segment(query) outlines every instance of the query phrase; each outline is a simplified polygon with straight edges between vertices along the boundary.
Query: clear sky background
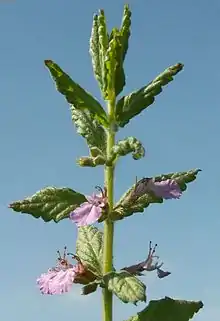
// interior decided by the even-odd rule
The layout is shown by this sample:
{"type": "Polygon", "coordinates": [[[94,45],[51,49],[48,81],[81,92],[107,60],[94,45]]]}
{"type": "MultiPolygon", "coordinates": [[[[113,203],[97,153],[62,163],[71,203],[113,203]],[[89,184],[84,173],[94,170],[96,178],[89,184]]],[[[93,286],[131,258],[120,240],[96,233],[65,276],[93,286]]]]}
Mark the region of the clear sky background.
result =
{"type": "MultiPolygon", "coordinates": [[[[143,260],[146,256],[149,240],[159,243],[158,253],[165,263],[164,267],[173,273],[165,279],[159,280],[153,272],[144,278],[147,285],[148,300],[168,296],[181,299],[204,300],[204,310],[196,316],[195,321],[220,321],[219,294],[220,285],[219,270],[220,261],[219,242],[220,238],[219,197],[219,136],[220,132],[219,123],[220,44],[219,40],[220,20],[220,2],[216,0],[209,1],[199,0],[170,0],[166,1],[130,0],[130,4],[133,11],[130,47],[126,61],[127,85],[124,92],[128,93],[147,83],[169,66],[179,62],[185,63],[185,69],[164,90],[157,98],[155,104],[136,118],[119,134],[120,139],[131,134],[141,140],[146,148],[146,157],[139,161],[133,161],[130,155],[120,160],[116,173],[116,200],[134,182],[136,174],[139,178],[164,173],[187,170],[198,167],[203,169],[196,182],[190,184],[187,191],[179,201],[168,201],[161,205],[152,205],[142,214],[138,214],[116,224],[115,247],[115,264],[117,268],[143,260]]],[[[59,223],[45,223],[30,216],[18,214],[6,208],[9,203],[33,194],[38,190],[49,185],[60,187],[68,186],[87,194],[91,194],[95,185],[103,185],[103,168],[85,169],[76,166],[75,159],[88,153],[85,141],[77,135],[71,120],[68,106],[63,97],[57,92],[43,63],[43,59],[53,59],[80,84],[100,99],[99,89],[93,76],[88,48],[93,14],[100,8],[105,8],[109,27],[120,25],[123,7],[123,0],[102,1],[38,0],[0,0],[0,68],[1,72],[0,101],[0,206],[1,218],[0,231],[1,275],[0,298],[0,319],[10,321],[101,320],[101,296],[98,292],[87,297],[79,296],[80,287],[74,286],[71,293],[61,296],[42,296],[35,285],[36,278],[55,263],[57,249],[67,245],[70,252],[75,250],[76,228],[68,219],[59,223]]],[[[133,306],[124,304],[115,299],[115,321],[124,320],[142,309],[144,305],[133,306]]]]}

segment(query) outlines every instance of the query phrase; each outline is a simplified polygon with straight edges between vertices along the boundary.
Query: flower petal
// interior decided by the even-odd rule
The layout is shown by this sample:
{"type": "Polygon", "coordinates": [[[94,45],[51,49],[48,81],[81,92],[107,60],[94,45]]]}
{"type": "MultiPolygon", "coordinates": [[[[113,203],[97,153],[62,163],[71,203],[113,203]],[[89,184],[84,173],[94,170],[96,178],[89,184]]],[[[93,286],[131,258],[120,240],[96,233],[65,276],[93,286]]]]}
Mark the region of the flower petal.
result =
{"type": "Polygon", "coordinates": [[[148,182],[148,189],[154,193],[157,197],[160,197],[166,199],[179,199],[182,194],[182,192],[178,184],[175,180],[169,179],[166,180],[158,182],[156,182],[152,180],[148,182]]]}
{"type": "Polygon", "coordinates": [[[102,213],[101,210],[101,208],[97,206],[92,206],[90,212],[87,213],[87,215],[82,216],[76,223],[78,227],[83,226],[89,225],[95,223],[100,217],[102,213]]]}
{"type": "Polygon", "coordinates": [[[46,273],[42,274],[37,280],[37,283],[39,287],[42,294],[52,294],[50,295],[57,294],[61,294],[67,292],[69,292],[73,283],[75,274],[74,270],[72,268],[64,271],[62,270],[58,271],[50,270],[46,273]]]}
{"type": "Polygon", "coordinates": [[[90,212],[93,206],[93,205],[87,202],[84,203],[80,205],[81,206],[77,208],[72,212],[70,214],[70,219],[77,224],[78,222],[82,221],[83,217],[87,216],[90,212]]]}

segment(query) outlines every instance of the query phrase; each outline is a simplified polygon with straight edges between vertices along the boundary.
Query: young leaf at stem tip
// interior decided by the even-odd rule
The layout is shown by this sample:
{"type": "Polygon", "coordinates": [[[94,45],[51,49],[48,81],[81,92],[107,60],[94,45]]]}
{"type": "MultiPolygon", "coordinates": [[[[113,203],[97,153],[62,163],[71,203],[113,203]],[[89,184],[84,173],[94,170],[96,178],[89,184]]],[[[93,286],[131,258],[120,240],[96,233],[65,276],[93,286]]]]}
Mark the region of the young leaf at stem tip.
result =
{"type": "MultiPolygon", "coordinates": [[[[135,183],[121,198],[115,206],[111,214],[111,217],[113,221],[120,220],[135,213],[144,212],[144,209],[148,207],[151,203],[163,203],[163,198],[158,197],[152,193],[146,193],[137,199],[133,199],[132,195],[136,185],[135,183]]],[[[185,172],[181,172],[165,174],[152,178],[157,182],[168,180],[168,179],[173,180],[177,183],[179,187],[182,192],[186,190],[187,186],[186,184],[191,182],[195,180],[197,175],[201,170],[196,168],[196,170],[192,170],[185,172]]]]}
{"type": "Polygon", "coordinates": [[[90,94],[83,89],[80,85],[76,83],[55,63],[51,60],[45,60],[45,65],[49,70],[53,79],[56,83],[57,89],[60,93],[64,95],[68,103],[72,104],[76,109],[84,110],[88,110],[98,122],[104,126],[107,126],[108,124],[107,116],[104,110],[98,101],[90,94]]]}
{"type": "Polygon", "coordinates": [[[107,161],[111,162],[121,156],[125,156],[130,153],[132,153],[132,156],[134,160],[138,160],[143,157],[145,156],[145,150],[140,141],[139,141],[134,137],[129,137],[125,139],[118,141],[116,145],[113,146],[110,155],[110,159],[107,161]]]}
{"type": "MultiPolygon", "coordinates": [[[[128,5],[125,5],[124,8],[123,16],[120,30],[119,31],[118,38],[119,36],[120,45],[116,53],[116,57],[117,63],[115,74],[115,93],[117,97],[122,91],[126,83],[124,70],[123,65],[126,55],[128,48],[130,34],[131,18],[131,12],[128,5]]],[[[112,31],[112,35],[114,38],[114,28],[112,31]]],[[[111,40],[111,35],[110,38],[111,40]]]]}
{"type": "Polygon", "coordinates": [[[126,83],[125,79],[125,75],[123,65],[124,61],[127,51],[128,47],[128,43],[130,35],[131,16],[131,12],[129,9],[128,5],[125,5],[122,20],[121,29],[113,28],[113,29],[109,38],[109,44],[108,49],[106,53],[106,57],[105,61],[107,73],[107,81],[108,95],[108,99],[111,99],[111,93],[114,92],[115,96],[118,96],[122,91],[126,83]]]}
{"type": "Polygon", "coordinates": [[[183,64],[179,63],[168,68],[151,82],[137,91],[133,92],[130,94],[121,98],[117,103],[116,108],[116,118],[117,122],[120,127],[124,127],[131,119],[137,115],[143,110],[152,104],[155,100],[155,96],[162,92],[162,87],[166,85],[173,80],[173,76],[174,76],[183,69],[183,64]]]}
{"type": "Polygon", "coordinates": [[[91,271],[98,276],[102,276],[102,270],[103,248],[103,233],[95,227],[91,226],[86,226],[84,227],[80,227],[78,230],[78,234],[76,246],[76,252],[77,256],[79,256],[83,264],[91,271]]]}
{"type": "Polygon", "coordinates": [[[146,308],[134,316],[130,317],[127,321],[184,321],[189,321],[194,315],[196,313],[203,307],[203,303],[200,301],[191,301],[177,300],[167,297],[159,300],[151,300],[146,308]]]}
{"type": "Polygon", "coordinates": [[[114,293],[119,299],[125,303],[132,303],[136,305],[138,303],[137,302],[141,301],[146,302],[146,286],[137,278],[126,271],[121,271],[119,272],[111,272],[107,274],[103,277],[105,283],[108,288],[108,290],[114,293]]]}
{"type": "Polygon", "coordinates": [[[48,187],[37,192],[32,196],[20,201],[16,201],[9,205],[14,211],[29,214],[36,218],[42,218],[46,222],[53,220],[57,223],[61,220],[68,217],[70,213],[82,203],[86,201],[85,196],[69,188],[62,188],[48,187]]]}
{"type": "Polygon", "coordinates": [[[128,5],[125,5],[123,15],[122,22],[120,30],[116,28],[113,29],[110,36],[108,35],[107,30],[105,15],[103,10],[100,10],[100,14],[94,16],[93,21],[92,31],[90,41],[90,54],[92,58],[92,63],[95,76],[99,84],[102,93],[105,100],[111,99],[111,95],[118,95],[122,91],[125,84],[125,75],[123,67],[123,63],[127,52],[128,46],[128,41],[130,36],[131,14],[128,5]]]}

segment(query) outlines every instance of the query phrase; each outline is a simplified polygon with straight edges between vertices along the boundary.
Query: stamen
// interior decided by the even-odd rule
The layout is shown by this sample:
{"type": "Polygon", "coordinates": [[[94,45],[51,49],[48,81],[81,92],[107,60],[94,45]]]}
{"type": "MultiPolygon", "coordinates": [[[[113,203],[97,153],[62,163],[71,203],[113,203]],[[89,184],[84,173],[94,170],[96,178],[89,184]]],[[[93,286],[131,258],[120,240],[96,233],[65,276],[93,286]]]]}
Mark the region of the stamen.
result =
{"type": "Polygon", "coordinates": [[[155,254],[157,246],[157,245],[156,243],[153,249],[151,254],[153,258],[153,254],[155,254]]]}
{"type": "Polygon", "coordinates": [[[68,256],[73,256],[71,257],[79,262],[81,262],[80,258],[75,254],[71,253],[67,253],[68,256]]]}
{"type": "Polygon", "coordinates": [[[95,186],[95,190],[96,189],[100,192],[101,192],[103,199],[105,196],[105,194],[103,190],[100,186],[95,186]]]}
{"type": "Polygon", "coordinates": [[[58,260],[61,260],[62,258],[59,250],[57,250],[58,258],[58,260]]]}
{"type": "Polygon", "coordinates": [[[68,254],[66,254],[67,248],[65,245],[64,250],[63,259],[65,260],[66,259],[66,255],[68,254]]]}

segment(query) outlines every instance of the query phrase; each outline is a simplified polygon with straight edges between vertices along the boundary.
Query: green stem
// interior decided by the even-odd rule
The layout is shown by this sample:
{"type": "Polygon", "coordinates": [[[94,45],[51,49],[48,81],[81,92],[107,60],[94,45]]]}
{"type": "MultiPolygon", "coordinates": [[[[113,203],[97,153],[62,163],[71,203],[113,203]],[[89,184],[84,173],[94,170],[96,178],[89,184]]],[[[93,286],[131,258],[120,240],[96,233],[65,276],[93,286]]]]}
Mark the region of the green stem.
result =
{"type": "MultiPolygon", "coordinates": [[[[104,220],[104,242],[103,265],[103,273],[105,274],[112,271],[113,263],[113,245],[114,227],[114,223],[109,219],[104,220]]],[[[114,198],[114,165],[110,166],[105,166],[105,185],[107,189],[107,193],[109,206],[109,211],[113,210],[114,198]]],[[[109,157],[111,149],[115,143],[115,134],[114,130],[111,125],[114,120],[115,98],[108,102],[108,111],[110,122],[110,127],[107,133],[107,157],[109,157]]],[[[103,289],[103,321],[112,321],[112,292],[109,292],[108,289],[103,289]]]]}

